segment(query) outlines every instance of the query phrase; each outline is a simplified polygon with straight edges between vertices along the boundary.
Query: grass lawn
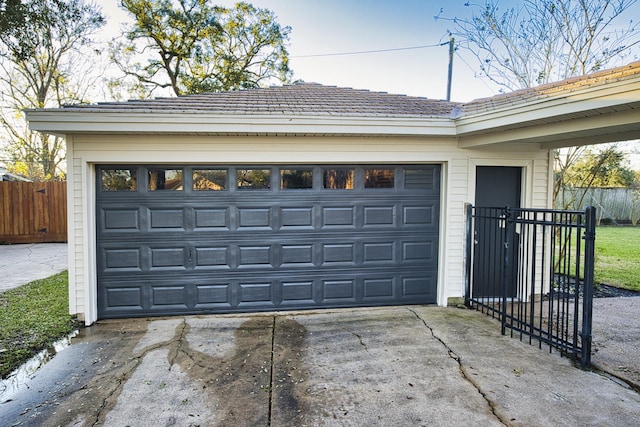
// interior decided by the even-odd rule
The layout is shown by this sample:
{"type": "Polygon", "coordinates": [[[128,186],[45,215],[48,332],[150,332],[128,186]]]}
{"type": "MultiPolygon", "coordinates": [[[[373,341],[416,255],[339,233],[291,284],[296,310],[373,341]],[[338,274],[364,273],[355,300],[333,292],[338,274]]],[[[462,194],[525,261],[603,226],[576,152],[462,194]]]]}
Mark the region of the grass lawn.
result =
{"type": "Polygon", "coordinates": [[[640,227],[629,227],[601,226],[596,229],[595,254],[595,284],[607,284],[631,290],[640,291],[640,227]]]}
{"type": "Polygon", "coordinates": [[[47,348],[54,342],[72,332],[76,327],[74,320],[68,313],[68,279],[67,272],[65,271],[48,278],[35,281],[23,286],[4,292],[0,294],[0,377],[5,378],[15,369],[40,351],[47,348]]]}

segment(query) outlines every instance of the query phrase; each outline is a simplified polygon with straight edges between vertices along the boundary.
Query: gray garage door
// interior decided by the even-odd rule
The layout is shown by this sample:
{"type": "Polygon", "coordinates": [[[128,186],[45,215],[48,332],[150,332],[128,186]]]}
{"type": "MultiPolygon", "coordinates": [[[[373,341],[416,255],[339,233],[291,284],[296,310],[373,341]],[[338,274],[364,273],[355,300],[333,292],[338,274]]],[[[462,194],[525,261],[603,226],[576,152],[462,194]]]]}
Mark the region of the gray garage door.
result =
{"type": "Polygon", "coordinates": [[[402,166],[392,165],[368,166],[155,166],[102,165],[97,168],[97,235],[98,309],[100,318],[176,314],[216,313],[332,307],[436,303],[440,187],[440,165],[402,166]]]}

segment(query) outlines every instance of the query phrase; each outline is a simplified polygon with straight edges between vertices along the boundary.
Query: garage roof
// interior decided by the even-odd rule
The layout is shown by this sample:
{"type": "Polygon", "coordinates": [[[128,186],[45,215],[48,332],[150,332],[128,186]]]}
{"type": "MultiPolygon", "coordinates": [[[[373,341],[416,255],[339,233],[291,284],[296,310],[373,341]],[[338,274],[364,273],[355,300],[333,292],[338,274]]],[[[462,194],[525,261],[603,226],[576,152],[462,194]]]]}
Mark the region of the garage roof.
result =
{"type": "Polygon", "coordinates": [[[31,129],[56,134],[83,133],[153,133],[227,135],[286,135],[432,136],[456,138],[460,147],[475,147],[505,143],[531,143],[550,147],[628,140],[640,138],[640,61],[626,66],[497,96],[476,100],[465,104],[432,99],[308,83],[302,83],[275,87],[154,99],[67,106],[63,108],[31,110],[26,112],[31,129]]]}
{"type": "Polygon", "coordinates": [[[382,117],[450,117],[455,107],[463,104],[439,100],[340,87],[323,85],[316,83],[296,83],[296,84],[263,88],[180,96],[178,97],[103,103],[92,105],[73,105],[64,107],[64,111],[100,111],[104,112],[119,111],[139,112],[212,113],[231,115],[259,115],[263,114],[322,115],[382,117]]]}

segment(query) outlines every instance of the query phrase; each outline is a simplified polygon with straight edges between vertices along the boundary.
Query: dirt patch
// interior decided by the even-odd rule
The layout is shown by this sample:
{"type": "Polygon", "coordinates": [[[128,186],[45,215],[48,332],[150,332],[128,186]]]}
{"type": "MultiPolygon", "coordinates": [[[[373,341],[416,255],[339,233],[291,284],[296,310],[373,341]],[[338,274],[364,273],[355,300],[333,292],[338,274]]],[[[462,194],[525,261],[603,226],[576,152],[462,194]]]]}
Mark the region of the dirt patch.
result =
{"type": "MultiPolygon", "coordinates": [[[[271,375],[271,352],[273,328],[273,317],[259,317],[242,323],[234,333],[234,350],[231,355],[224,357],[216,357],[195,350],[189,347],[187,340],[183,339],[176,343],[174,363],[178,364],[193,380],[202,382],[202,391],[209,394],[211,402],[216,402],[215,413],[215,421],[217,425],[268,425],[271,375]]],[[[190,333],[189,324],[182,337],[190,333]]]]}
{"type": "Polygon", "coordinates": [[[303,350],[307,333],[306,328],[293,319],[278,317],[275,321],[274,344],[273,355],[274,359],[272,381],[272,404],[271,425],[275,426],[290,425],[301,425],[306,409],[303,399],[305,387],[305,381],[308,377],[308,373],[303,364],[303,350]]]}

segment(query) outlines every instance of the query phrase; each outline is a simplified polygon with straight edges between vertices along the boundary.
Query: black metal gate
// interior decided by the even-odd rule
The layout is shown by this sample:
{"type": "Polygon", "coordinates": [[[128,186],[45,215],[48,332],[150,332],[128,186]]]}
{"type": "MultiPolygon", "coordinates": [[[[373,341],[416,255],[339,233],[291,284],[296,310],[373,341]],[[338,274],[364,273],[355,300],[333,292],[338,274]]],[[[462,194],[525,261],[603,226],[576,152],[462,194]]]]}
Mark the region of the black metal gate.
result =
{"type": "Polygon", "coordinates": [[[590,366],[591,344],[595,229],[595,208],[590,207],[583,211],[567,211],[538,209],[475,207],[467,204],[467,273],[466,304],[500,320],[503,335],[509,327],[512,336],[519,335],[521,340],[528,335],[530,343],[536,338],[541,348],[543,343],[548,344],[550,349],[559,349],[562,353],[579,359],[583,367],[590,366]]]}

